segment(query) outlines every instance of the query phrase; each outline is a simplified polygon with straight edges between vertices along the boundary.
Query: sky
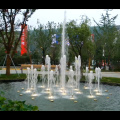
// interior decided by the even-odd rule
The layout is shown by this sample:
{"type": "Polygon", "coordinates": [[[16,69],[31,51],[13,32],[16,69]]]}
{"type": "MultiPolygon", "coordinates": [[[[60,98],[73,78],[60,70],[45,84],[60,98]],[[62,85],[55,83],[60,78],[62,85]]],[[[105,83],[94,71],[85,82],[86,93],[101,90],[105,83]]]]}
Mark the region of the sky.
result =
{"type": "MultiPolygon", "coordinates": [[[[45,24],[43,25],[47,24],[48,20],[49,22],[54,21],[57,25],[58,21],[59,23],[63,22],[64,18],[64,11],[66,11],[66,21],[69,22],[71,20],[79,20],[80,22],[81,15],[86,15],[91,21],[91,26],[93,26],[97,24],[93,21],[93,17],[98,23],[100,21],[101,15],[106,13],[105,9],[39,9],[35,11],[35,12],[31,17],[27,23],[28,25],[33,27],[33,28],[38,26],[37,23],[38,20],[40,22],[38,23],[45,24]]],[[[120,9],[111,9],[113,10],[109,12],[110,14],[110,18],[118,14],[118,16],[116,20],[115,19],[115,24],[118,25],[120,25],[120,9]]]]}

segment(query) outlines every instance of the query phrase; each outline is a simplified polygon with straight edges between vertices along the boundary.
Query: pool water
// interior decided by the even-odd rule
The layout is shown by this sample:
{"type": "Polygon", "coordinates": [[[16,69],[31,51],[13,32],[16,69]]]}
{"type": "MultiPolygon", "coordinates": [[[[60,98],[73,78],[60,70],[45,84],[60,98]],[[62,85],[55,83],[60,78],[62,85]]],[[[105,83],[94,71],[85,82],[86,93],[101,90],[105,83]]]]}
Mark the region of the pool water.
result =
{"type": "Polygon", "coordinates": [[[71,89],[68,88],[66,93],[68,94],[66,95],[62,95],[60,91],[59,87],[54,87],[54,89],[52,92],[52,94],[54,98],[49,99],[49,93],[46,92],[45,88],[41,88],[40,86],[41,84],[39,81],[37,85],[37,90],[38,96],[34,97],[32,97],[30,93],[25,93],[26,88],[27,90],[27,85],[26,81],[21,81],[23,82],[16,82],[0,83],[0,91],[2,91],[6,94],[4,96],[9,99],[16,100],[26,101],[26,104],[31,104],[37,106],[38,106],[39,110],[42,111],[119,111],[120,109],[120,88],[119,86],[101,85],[102,87],[102,95],[96,95],[95,92],[93,92],[94,98],[89,98],[90,94],[89,89],[84,89],[84,83],[80,83],[80,90],[82,94],[77,94],[74,89],[73,95],[74,99],[71,99],[71,89]],[[19,95],[22,94],[22,96],[19,95]],[[51,101],[52,100],[54,101],[51,101]]]}

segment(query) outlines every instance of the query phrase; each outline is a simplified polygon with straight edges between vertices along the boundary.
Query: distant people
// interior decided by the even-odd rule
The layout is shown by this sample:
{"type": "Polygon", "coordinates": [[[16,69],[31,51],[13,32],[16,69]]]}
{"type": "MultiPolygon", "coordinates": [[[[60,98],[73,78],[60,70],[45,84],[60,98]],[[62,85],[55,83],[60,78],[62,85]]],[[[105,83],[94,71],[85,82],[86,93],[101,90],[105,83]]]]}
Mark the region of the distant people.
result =
{"type": "Polygon", "coordinates": [[[23,68],[21,67],[20,66],[21,74],[23,74],[23,68]]]}

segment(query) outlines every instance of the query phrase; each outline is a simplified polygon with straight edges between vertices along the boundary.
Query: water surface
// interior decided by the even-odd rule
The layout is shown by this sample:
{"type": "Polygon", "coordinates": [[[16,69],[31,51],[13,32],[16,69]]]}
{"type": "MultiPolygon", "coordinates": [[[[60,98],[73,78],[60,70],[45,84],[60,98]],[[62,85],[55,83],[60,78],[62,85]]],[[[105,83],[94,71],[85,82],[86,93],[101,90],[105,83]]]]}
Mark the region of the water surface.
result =
{"type": "Polygon", "coordinates": [[[68,89],[67,91],[67,95],[61,95],[61,92],[60,92],[58,87],[55,87],[53,91],[53,96],[54,96],[53,100],[55,101],[51,102],[48,98],[49,94],[48,93],[47,94],[45,89],[40,87],[41,83],[38,83],[37,86],[37,91],[39,95],[40,96],[36,96],[34,100],[32,98],[30,92],[29,94],[27,93],[26,95],[25,91],[27,88],[27,84],[24,80],[23,82],[14,82],[4,83],[0,83],[0,91],[4,91],[5,95],[8,99],[17,100],[26,101],[27,104],[31,104],[37,106],[38,106],[39,110],[42,111],[119,111],[120,109],[120,88],[119,86],[101,85],[102,87],[103,95],[97,96],[94,91],[93,93],[95,97],[93,98],[88,98],[89,94],[89,89],[84,89],[84,83],[81,83],[80,85],[80,89],[83,94],[76,94],[74,90],[74,98],[76,99],[70,99],[71,95],[71,89],[68,89]],[[20,93],[17,92],[19,89],[20,93]],[[23,94],[21,97],[20,94],[23,94]],[[107,92],[104,90],[108,90],[107,92]],[[95,100],[96,98],[96,102],[95,100]],[[22,89],[23,88],[25,89],[22,89]],[[78,102],[75,102],[76,101],[78,102]]]}

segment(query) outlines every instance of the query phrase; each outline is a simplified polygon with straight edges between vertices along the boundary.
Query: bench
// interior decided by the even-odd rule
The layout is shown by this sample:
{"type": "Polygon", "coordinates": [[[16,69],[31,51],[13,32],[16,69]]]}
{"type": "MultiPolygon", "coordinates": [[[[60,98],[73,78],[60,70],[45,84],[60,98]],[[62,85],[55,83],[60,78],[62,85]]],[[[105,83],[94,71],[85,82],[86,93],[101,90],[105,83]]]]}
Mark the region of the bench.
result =
{"type": "MultiPolygon", "coordinates": [[[[30,69],[31,67],[31,65],[33,65],[33,68],[40,68],[40,70],[42,65],[32,64],[25,64],[21,64],[21,69],[29,67],[30,69]]],[[[56,65],[51,65],[51,69],[55,69],[56,65]]],[[[45,66],[46,68],[46,65],[45,66]]]]}

